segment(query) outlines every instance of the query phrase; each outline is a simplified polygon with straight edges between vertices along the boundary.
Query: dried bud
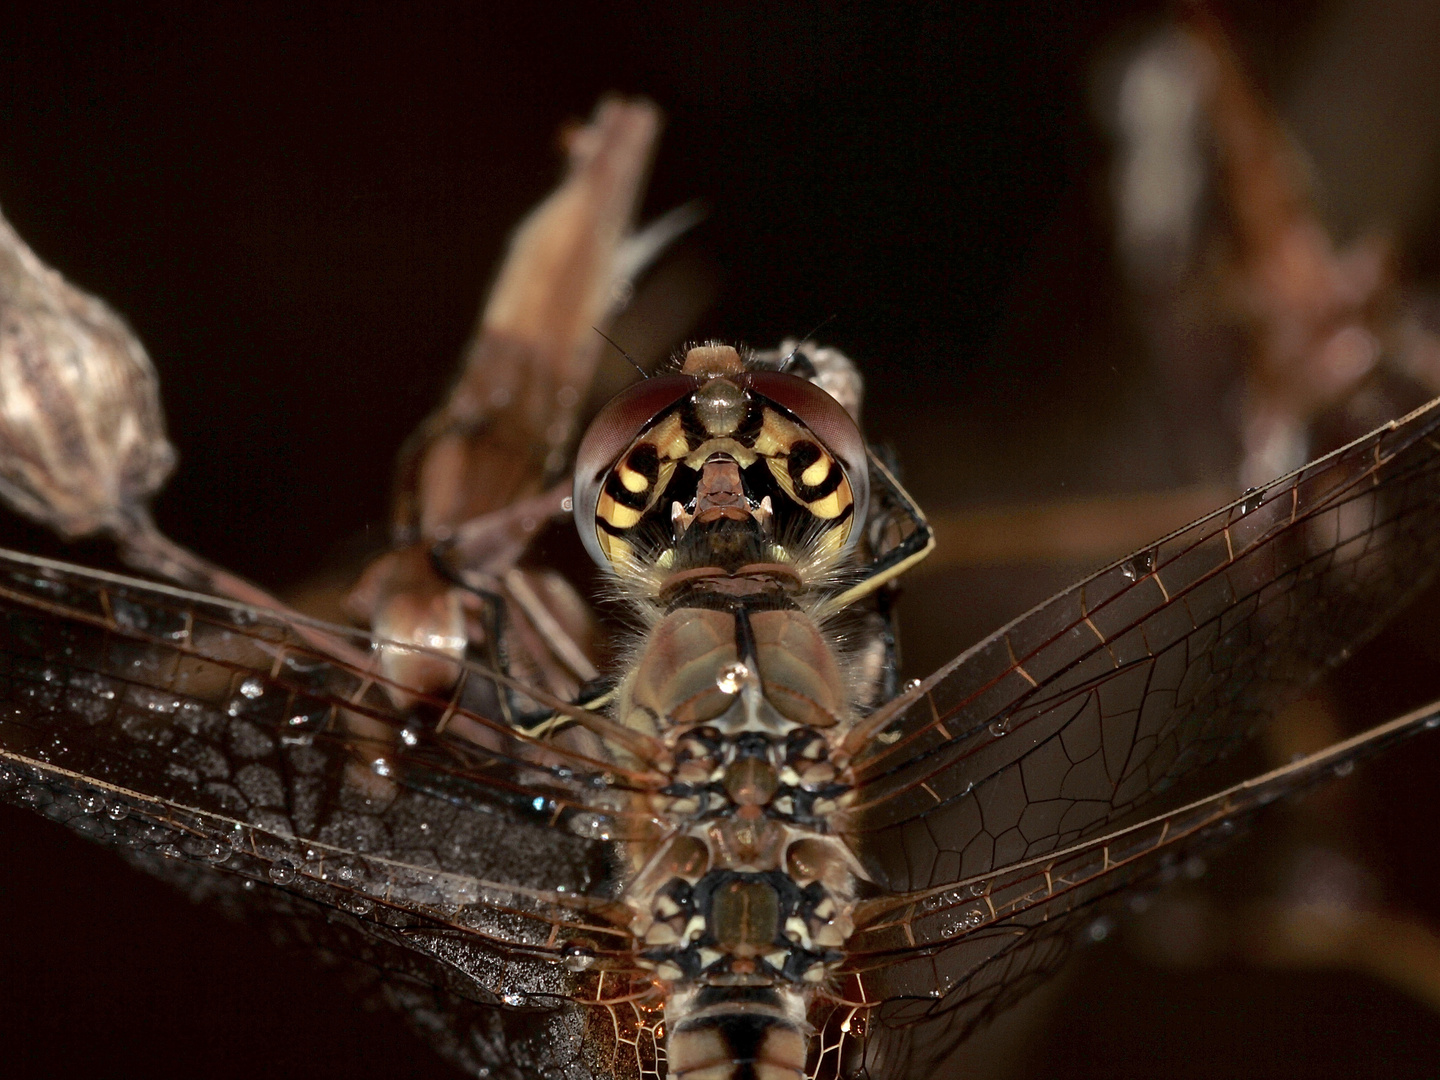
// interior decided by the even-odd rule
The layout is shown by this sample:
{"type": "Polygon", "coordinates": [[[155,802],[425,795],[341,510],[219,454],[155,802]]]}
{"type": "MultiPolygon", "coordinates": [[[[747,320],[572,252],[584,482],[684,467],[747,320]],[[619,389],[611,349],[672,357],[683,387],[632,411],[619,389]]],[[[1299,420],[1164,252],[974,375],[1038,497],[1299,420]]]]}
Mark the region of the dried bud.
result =
{"type": "Polygon", "coordinates": [[[156,374],[141,344],[119,316],[102,302],[77,290],[37,258],[4,218],[0,216],[0,497],[21,513],[71,538],[103,530],[124,531],[173,469],[176,454],[165,437],[156,374]]]}

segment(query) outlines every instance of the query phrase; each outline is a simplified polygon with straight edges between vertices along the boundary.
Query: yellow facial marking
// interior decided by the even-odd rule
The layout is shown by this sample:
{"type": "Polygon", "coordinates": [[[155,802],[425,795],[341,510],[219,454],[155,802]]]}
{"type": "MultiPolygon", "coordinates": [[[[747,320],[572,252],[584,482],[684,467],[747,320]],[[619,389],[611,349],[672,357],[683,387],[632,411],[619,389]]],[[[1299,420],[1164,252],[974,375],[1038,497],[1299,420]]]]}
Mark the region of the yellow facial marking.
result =
{"type": "Polygon", "coordinates": [[[597,536],[602,552],[608,560],[617,570],[621,570],[629,566],[632,555],[632,547],[628,542],[597,529],[597,536]]]}
{"type": "Polygon", "coordinates": [[[802,437],[801,429],[771,409],[764,410],[762,426],[754,445],[755,452],[763,456],[772,458],[785,456],[795,441],[802,437]]]}
{"type": "Polygon", "coordinates": [[[842,482],[841,486],[831,493],[820,500],[807,504],[809,511],[817,517],[826,520],[831,520],[839,516],[851,502],[847,483],[842,482]]]}
{"type": "Polygon", "coordinates": [[[707,440],[685,457],[685,463],[691,468],[697,471],[712,457],[718,453],[727,454],[734,458],[741,469],[747,469],[753,465],[758,456],[756,452],[731,438],[726,437],[707,440]]]}
{"type": "Polygon", "coordinates": [[[644,511],[621,505],[614,501],[608,494],[602,493],[598,503],[596,513],[597,517],[618,529],[628,529],[637,524],[643,516],[644,511]]]}
{"type": "Polygon", "coordinates": [[[784,458],[766,457],[766,464],[772,476],[785,494],[790,499],[798,501],[784,458]]]}
{"type": "Polygon", "coordinates": [[[819,485],[828,477],[832,463],[832,460],[827,453],[801,473],[801,481],[806,485],[812,487],[819,485]]]}
{"type": "Polygon", "coordinates": [[[684,434],[683,423],[678,413],[673,413],[649,430],[646,438],[656,446],[658,456],[662,462],[667,460],[674,461],[683,459],[688,452],[688,444],[684,434]]]}
{"type": "Polygon", "coordinates": [[[649,480],[645,476],[629,467],[626,463],[622,462],[616,469],[616,473],[626,490],[637,494],[646,490],[649,485],[649,480]]]}

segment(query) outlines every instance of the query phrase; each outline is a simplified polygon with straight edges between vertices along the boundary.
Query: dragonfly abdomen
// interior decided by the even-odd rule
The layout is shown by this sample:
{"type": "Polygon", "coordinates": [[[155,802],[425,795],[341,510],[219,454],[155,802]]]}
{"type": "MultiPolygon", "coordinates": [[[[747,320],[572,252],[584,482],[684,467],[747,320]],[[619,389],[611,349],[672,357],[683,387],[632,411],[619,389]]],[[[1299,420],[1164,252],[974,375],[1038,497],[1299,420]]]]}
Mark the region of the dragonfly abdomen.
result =
{"type": "Polygon", "coordinates": [[[806,1075],[810,1028],[805,1019],[805,996],[790,987],[778,987],[694,989],[675,994],[667,1010],[684,1016],[672,1028],[666,1053],[670,1080],[802,1080],[806,1075]]]}

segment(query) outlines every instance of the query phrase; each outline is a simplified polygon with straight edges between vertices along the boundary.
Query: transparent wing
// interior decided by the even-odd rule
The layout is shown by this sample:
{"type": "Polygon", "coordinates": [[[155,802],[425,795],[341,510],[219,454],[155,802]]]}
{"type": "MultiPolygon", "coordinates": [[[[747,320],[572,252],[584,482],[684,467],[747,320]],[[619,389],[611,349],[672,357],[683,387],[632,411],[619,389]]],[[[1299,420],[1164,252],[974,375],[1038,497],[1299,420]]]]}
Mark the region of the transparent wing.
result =
{"type": "Polygon", "coordinates": [[[827,1024],[831,1052],[845,1076],[886,1077],[916,1070],[943,1058],[983,1020],[1019,997],[1061,965],[1075,926],[1098,916],[1105,901],[1133,888],[1173,878],[1189,857],[1229,840],[1264,807],[1331,776],[1350,772],[1355,762],[1440,725],[1440,703],[1433,703],[1326,749],[1186,805],[1080,843],[949,885],[871,900],[858,911],[858,930],[847,943],[845,998],[827,1024]]]}
{"type": "Polygon", "coordinates": [[[301,919],[317,944],[380,970],[393,994],[440,995],[477,1040],[488,1030],[495,1061],[521,1075],[561,1062],[594,1078],[632,1074],[654,1057],[648,981],[637,982],[630,937],[612,917],[614,836],[644,832],[650,820],[632,807],[646,780],[566,742],[575,732],[547,738],[517,732],[500,719],[506,694],[522,693],[477,668],[464,667],[449,700],[428,699],[381,679],[378,651],[364,635],[175,590],[17,555],[0,554],[0,795],[56,819],[151,870],[198,889],[301,919]],[[527,1048],[510,1030],[515,1025],[557,1025],[582,1038],[548,1037],[527,1048]],[[328,636],[341,654],[370,657],[373,668],[344,662],[322,648],[328,636]]]}
{"type": "Polygon", "coordinates": [[[1220,756],[1267,717],[1281,698],[1345,656],[1434,578],[1440,543],[1440,401],[1432,404],[1256,492],[1054,597],[935,673],[894,709],[894,719],[857,762],[855,799],[840,824],[877,884],[898,893],[947,885],[1070,846],[1111,826],[1185,775],[1220,756]]]}

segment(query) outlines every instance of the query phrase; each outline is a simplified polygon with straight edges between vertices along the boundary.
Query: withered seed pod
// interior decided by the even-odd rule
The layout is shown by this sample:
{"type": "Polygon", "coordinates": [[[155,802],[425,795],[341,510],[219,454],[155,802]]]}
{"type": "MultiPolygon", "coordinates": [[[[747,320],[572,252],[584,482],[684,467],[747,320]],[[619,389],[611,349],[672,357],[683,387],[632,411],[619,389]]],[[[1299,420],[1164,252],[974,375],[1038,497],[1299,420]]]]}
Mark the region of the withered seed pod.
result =
{"type": "Polygon", "coordinates": [[[18,511],[70,539],[104,530],[124,534],[171,472],[177,456],[165,436],[156,375],[142,345],[117,314],[99,300],[76,289],[36,256],[7,221],[0,215],[0,497],[18,511]]]}

